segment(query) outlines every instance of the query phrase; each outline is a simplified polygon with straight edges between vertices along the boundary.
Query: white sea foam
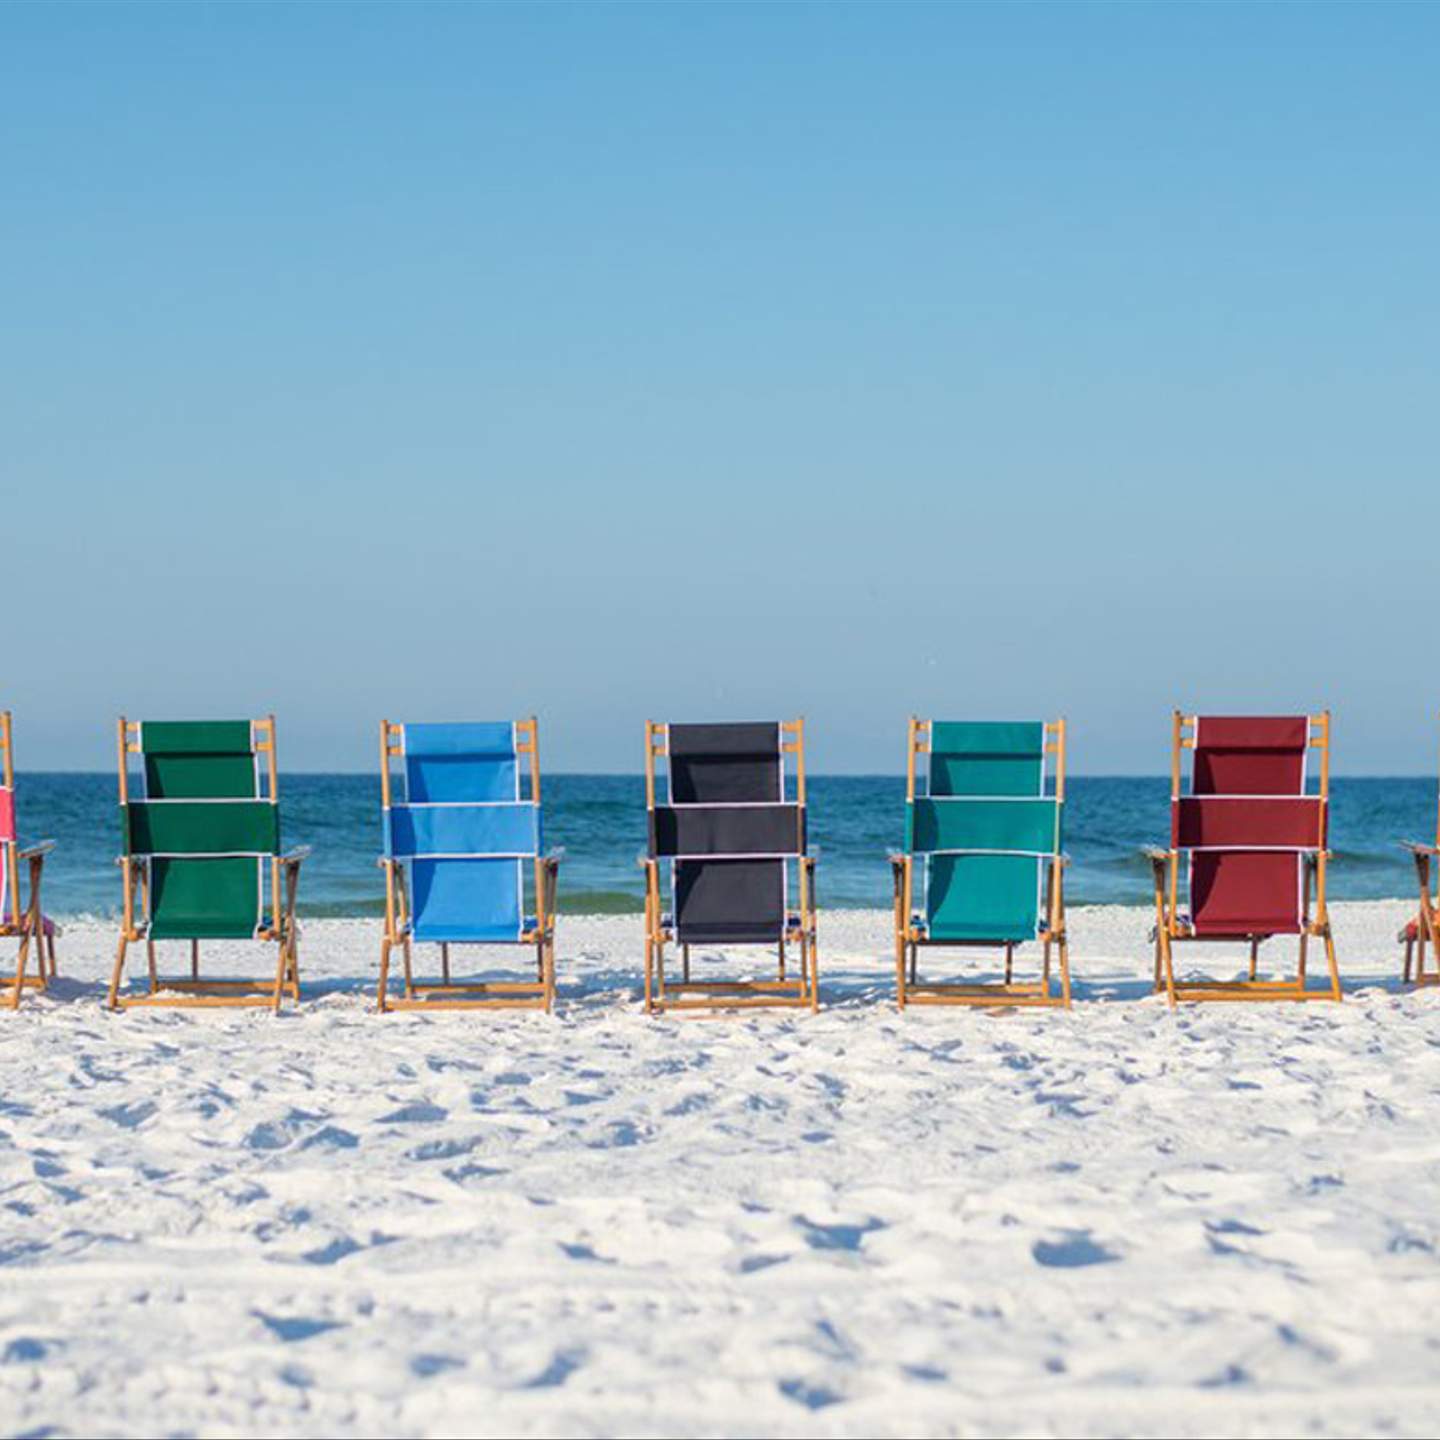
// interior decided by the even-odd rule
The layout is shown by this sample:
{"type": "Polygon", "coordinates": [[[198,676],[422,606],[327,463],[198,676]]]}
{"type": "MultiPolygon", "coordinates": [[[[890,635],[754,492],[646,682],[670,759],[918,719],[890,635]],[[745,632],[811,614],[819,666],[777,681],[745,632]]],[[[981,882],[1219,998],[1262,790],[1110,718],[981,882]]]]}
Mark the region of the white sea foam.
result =
{"type": "MultiPolygon", "coordinates": [[[[1347,1003],[1169,1009],[1146,993],[1148,912],[1114,907],[1072,912],[1078,1003],[1070,1014],[893,1009],[886,914],[823,914],[826,1008],[820,1013],[647,1021],[638,1009],[638,920],[563,918],[559,940],[562,1003],[556,1016],[375,1015],[368,987],[379,957],[373,921],[312,922],[301,952],[311,999],[282,1016],[238,1011],[105,1013],[98,1005],[114,932],[93,923],[68,924],[56,991],[0,1019],[0,1426],[5,1433],[404,1434],[1431,1434],[1440,1423],[1435,1317],[1440,1313],[1440,993],[1398,993],[1395,930],[1407,907],[1389,901],[1335,906],[1347,1003]]],[[[1210,947],[1181,955],[1235,969],[1210,947]]]]}

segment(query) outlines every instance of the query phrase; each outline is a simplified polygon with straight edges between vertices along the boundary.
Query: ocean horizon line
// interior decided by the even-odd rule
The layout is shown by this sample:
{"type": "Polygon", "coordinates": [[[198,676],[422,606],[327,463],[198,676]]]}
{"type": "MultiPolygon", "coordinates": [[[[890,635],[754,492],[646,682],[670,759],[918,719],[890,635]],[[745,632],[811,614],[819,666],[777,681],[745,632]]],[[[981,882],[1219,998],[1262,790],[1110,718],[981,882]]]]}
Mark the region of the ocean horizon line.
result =
{"type": "MultiPolygon", "coordinates": [[[[1435,782],[1434,772],[1348,770],[1332,766],[1331,780],[1424,781],[1435,782]]],[[[547,764],[541,778],[559,777],[605,780],[644,780],[644,770],[567,769],[547,764]]],[[[904,771],[807,770],[807,781],[841,779],[904,782],[904,771]]],[[[1169,772],[1097,771],[1067,771],[1066,782],[1096,780],[1169,781],[1169,772]]],[[[48,767],[30,768],[16,766],[16,777],[115,777],[115,768],[48,767]]],[[[356,779],[379,776],[379,769],[336,769],[281,765],[280,774],[323,778],[356,779]]]]}

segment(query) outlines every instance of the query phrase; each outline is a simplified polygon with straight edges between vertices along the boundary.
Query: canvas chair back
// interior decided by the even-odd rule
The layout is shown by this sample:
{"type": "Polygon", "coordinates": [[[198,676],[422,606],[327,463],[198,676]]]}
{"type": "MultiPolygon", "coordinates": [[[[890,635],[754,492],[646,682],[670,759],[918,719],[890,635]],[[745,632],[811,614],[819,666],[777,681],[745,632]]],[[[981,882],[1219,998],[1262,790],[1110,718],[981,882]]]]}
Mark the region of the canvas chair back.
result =
{"type": "Polygon", "coordinates": [[[524,866],[541,855],[541,814],[532,769],[530,798],[523,798],[517,722],[506,721],[453,724],[405,724],[399,727],[403,752],[404,799],[390,800],[387,772],[384,836],[387,857],[406,862],[410,871],[415,939],[448,943],[518,942],[533,922],[525,914],[524,866]]]}
{"type": "Polygon", "coordinates": [[[143,778],[141,799],[130,798],[122,783],[122,813],[126,854],[150,861],[149,932],[152,938],[231,939],[254,938],[267,927],[265,874],[280,850],[279,807],[273,784],[262,785],[262,775],[274,776],[273,731],[270,737],[270,765],[262,767],[258,734],[269,722],[209,721],[201,722],[140,722],[137,727],[143,778]]]}
{"type": "Polygon", "coordinates": [[[930,722],[929,728],[929,764],[923,794],[912,794],[907,813],[907,850],[924,861],[925,918],[929,937],[934,940],[1019,942],[1035,938],[1042,924],[1045,876],[1061,852],[1063,803],[1057,794],[1047,794],[1045,722],[930,722]]]}
{"type": "Polygon", "coordinates": [[[1248,936],[1299,933],[1303,925],[1303,857],[1305,851],[1323,849],[1326,843],[1328,777],[1322,772],[1320,793],[1306,794],[1306,762],[1310,739],[1310,718],[1306,715],[1285,717],[1195,717],[1191,794],[1172,796],[1172,850],[1186,852],[1189,863],[1190,920],[1196,934],[1248,936]]]}
{"type": "Polygon", "coordinates": [[[672,725],[668,726],[668,803],[653,805],[650,816],[649,854],[671,862],[676,936],[681,944],[774,943],[784,936],[787,912],[787,859],[806,853],[806,806],[786,800],[782,731],[779,722],[672,725]]]}

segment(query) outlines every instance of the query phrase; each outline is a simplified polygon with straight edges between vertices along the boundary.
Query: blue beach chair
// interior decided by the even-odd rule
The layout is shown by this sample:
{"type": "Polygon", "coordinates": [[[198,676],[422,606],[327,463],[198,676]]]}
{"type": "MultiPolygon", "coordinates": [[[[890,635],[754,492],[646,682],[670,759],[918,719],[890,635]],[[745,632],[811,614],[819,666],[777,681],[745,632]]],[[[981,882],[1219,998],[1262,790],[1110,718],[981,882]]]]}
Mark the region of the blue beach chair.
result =
{"type": "Polygon", "coordinates": [[[554,904],[560,852],[542,853],[538,721],[530,720],[449,724],[381,724],[381,771],[385,853],[379,862],[386,874],[386,914],[378,990],[378,1008],[552,1008],[555,988],[553,934],[554,904]],[[450,973],[452,945],[524,945],[535,947],[536,979],[532,981],[454,981],[450,973]],[[440,945],[441,980],[417,982],[412,969],[412,941],[440,945]],[[404,999],[392,1000],[388,994],[389,961],[396,945],[404,958],[404,999]],[[403,775],[403,799],[396,799],[392,762],[399,760],[403,775]]]}

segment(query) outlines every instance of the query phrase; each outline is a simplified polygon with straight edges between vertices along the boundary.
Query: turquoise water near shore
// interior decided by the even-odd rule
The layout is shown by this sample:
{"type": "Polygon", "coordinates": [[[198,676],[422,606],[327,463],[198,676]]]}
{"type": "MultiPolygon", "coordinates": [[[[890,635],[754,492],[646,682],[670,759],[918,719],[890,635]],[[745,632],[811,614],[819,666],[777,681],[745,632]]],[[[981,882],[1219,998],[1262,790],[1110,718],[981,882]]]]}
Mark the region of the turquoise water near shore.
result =
{"type": "MultiPolygon", "coordinates": [[[[546,843],[565,846],[559,908],[572,913],[629,913],[641,908],[640,874],[636,862],[645,840],[644,788],[640,776],[548,775],[545,784],[546,843]]],[[[285,843],[313,845],[301,886],[301,912],[316,917],[379,914],[384,893],[374,861],[379,849],[379,780],[369,775],[298,774],[281,777],[285,843]]],[[[115,863],[120,836],[113,775],[36,773],[17,777],[22,837],[55,837],[60,847],[47,863],[45,908],[55,915],[114,914],[121,892],[115,863]]],[[[1164,841],[1168,831],[1168,779],[1147,777],[1077,777],[1068,782],[1066,848],[1073,861],[1066,888],[1070,903],[1148,903],[1150,875],[1138,847],[1164,841]]],[[[1336,778],[1332,798],[1332,898],[1372,899],[1408,896],[1414,888],[1413,866],[1396,841],[1434,836],[1436,789],[1433,778],[1336,778]]],[[[810,779],[811,842],[820,848],[819,883],[821,905],[846,908],[881,908],[891,903],[887,855],[902,839],[904,781],[899,777],[819,777],[810,779]]]]}

